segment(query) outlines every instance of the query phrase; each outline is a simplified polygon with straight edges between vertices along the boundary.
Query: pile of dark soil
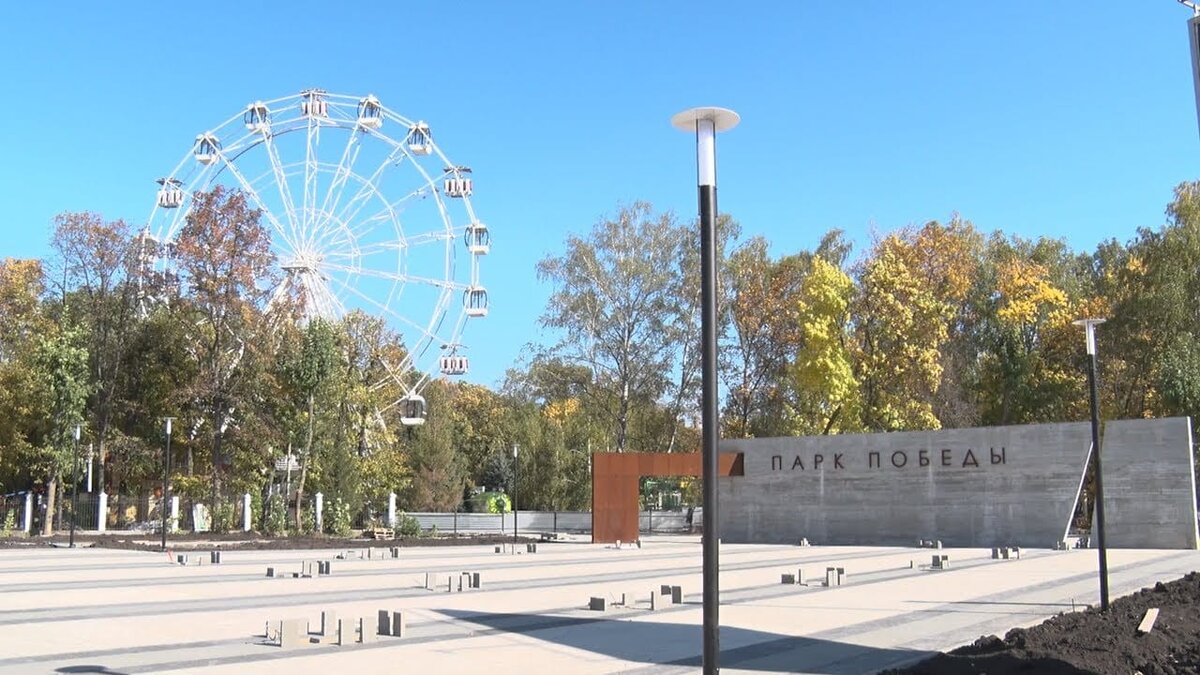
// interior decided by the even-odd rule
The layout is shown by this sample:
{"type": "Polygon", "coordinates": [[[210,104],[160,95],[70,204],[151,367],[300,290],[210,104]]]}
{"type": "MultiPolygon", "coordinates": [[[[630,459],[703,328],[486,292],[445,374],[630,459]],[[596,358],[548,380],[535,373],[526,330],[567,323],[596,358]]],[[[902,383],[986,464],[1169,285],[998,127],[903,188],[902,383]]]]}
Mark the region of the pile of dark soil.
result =
{"type": "Polygon", "coordinates": [[[971,644],[931,658],[909,668],[890,672],[917,675],[951,675],[985,673],[992,675],[1047,673],[1063,674],[1090,673],[1130,675],[1137,672],[1147,675],[1200,675],[1200,574],[1192,572],[1181,579],[1156,585],[1112,602],[1107,613],[1092,608],[1082,612],[1061,614],[1029,629],[1014,628],[1003,639],[993,636],[982,637],[971,644]],[[1161,609],[1156,622],[1149,634],[1138,634],[1137,629],[1147,610],[1153,607],[1161,609]]]}

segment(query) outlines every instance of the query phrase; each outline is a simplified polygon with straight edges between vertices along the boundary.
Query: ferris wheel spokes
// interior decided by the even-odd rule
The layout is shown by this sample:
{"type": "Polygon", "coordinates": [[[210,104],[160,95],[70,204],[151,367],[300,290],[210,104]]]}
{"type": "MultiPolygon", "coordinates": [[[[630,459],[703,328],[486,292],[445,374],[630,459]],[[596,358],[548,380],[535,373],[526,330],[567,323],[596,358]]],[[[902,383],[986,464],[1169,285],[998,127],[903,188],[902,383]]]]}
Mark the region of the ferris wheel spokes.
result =
{"type": "Polygon", "coordinates": [[[269,129],[263,132],[264,147],[273,171],[285,214],[292,232],[295,239],[299,239],[299,225],[296,214],[294,200],[292,196],[288,180],[274,140],[274,136],[269,129]]]}
{"type": "Polygon", "coordinates": [[[223,151],[217,149],[216,154],[222,164],[237,180],[254,202],[256,207],[274,228],[276,232],[288,245],[292,251],[296,251],[296,244],[294,240],[289,238],[287,233],[274,214],[260,196],[258,192],[237,167],[235,163],[230,161],[223,151]]]}

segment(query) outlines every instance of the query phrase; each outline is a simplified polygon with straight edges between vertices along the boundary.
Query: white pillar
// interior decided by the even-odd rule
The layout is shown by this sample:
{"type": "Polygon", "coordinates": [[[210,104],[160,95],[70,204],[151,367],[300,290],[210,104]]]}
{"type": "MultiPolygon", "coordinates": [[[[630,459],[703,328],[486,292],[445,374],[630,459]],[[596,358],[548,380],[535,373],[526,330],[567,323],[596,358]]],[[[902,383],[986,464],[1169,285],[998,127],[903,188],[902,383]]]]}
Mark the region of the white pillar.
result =
{"type": "Polygon", "coordinates": [[[102,490],[98,495],[97,518],[97,531],[101,533],[106,532],[107,521],[108,499],[107,493],[102,490]]]}
{"type": "Polygon", "coordinates": [[[323,532],[323,495],[320,491],[315,494],[315,526],[318,533],[323,532]]]}
{"type": "Polygon", "coordinates": [[[168,526],[171,532],[179,532],[179,513],[180,499],[178,495],[171,496],[170,507],[170,518],[168,526]]]}
{"type": "Polygon", "coordinates": [[[390,527],[394,528],[397,522],[396,511],[396,495],[394,492],[389,494],[388,503],[387,520],[390,527]]]}
{"type": "Polygon", "coordinates": [[[249,493],[245,493],[243,497],[243,531],[248,533],[251,529],[251,496],[249,493]]]}
{"type": "Polygon", "coordinates": [[[33,496],[32,492],[27,492],[25,496],[24,505],[23,531],[27,535],[31,534],[32,528],[33,502],[33,496]]]}

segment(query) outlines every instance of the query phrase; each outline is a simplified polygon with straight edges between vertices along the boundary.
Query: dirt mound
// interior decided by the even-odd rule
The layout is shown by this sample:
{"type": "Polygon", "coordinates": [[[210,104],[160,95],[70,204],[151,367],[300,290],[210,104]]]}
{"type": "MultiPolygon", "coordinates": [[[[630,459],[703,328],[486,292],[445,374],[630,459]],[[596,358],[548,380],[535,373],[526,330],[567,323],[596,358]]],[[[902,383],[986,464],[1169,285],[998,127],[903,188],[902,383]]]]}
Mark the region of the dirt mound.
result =
{"type": "Polygon", "coordinates": [[[889,671],[894,674],[951,675],[982,673],[990,675],[1049,673],[1059,674],[1090,673],[1129,675],[1138,672],[1148,675],[1200,675],[1200,574],[1193,572],[1175,581],[1158,584],[1112,602],[1107,613],[1095,609],[1059,615],[1029,629],[1014,628],[1003,637],[984,636],[972,643],[902,670],[889,671]],[[1137,628],[1147,610],[1154,606],[1161,610],[1150,634],[1138,635],[1137,628]]]}

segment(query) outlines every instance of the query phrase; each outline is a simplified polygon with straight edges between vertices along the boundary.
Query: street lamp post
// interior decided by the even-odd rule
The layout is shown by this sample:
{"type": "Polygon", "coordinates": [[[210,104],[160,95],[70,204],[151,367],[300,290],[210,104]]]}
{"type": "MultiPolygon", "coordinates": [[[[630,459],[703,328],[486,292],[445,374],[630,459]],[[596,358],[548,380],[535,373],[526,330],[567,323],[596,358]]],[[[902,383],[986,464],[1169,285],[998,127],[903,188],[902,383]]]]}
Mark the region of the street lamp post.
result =
{"type": "Polygon", "coordinates": [[[171,441],[173,417],[165,417],[165,445],[162,484],[162,495],[161,499],[162,521],[161,546],[163,551],[167,551],[168,513],[168,497],[169,473],[171,462],[171,441]]]}
{"type": "Polygon", "coordinates": [[[78,502],[79,470],[79,442],[81,434],[81,426],[77,424],[74,429],[73,438],[73,500],[71,524],[69,538],[69,547],[74,549],[75,543],[75,532],[79,509],[78,502]]]}
{"type": "Polygon", "coordinates": [[[717,398],[717,327],[716,294],[717,289],[716,186],[715,136],[717,132],[732,129],[741,120],[735,112],[722,108],[703,107],[686,110],[673,116],[671,122],[678,129],[695,134],[697,149],[697,175],[699,206],[701,258],[702,404],[703,529],[702,581],[703,585],[703,671],[706,675],[715,675],[719,670],[719,542],[717,490],[718,464],[719,414],[717,398]]]}
{"type": "Polygon", "coordinates": [[[1099,430],[1100,426],[1099,414],[1096,347],[1095,342],[1095,327],[1105,322],[1104,318],[1079,320],[1072,322],[1085,328],[1086,351],[1088,356],[1088,374],[1090,398],[1092,443],[1095,471],[1095,521],[1093,529],[1097,539],[1099,563],[1099,577],[1101,610],[1106,611],[1109,607],[1109,592],[1107,555],[1105,539],[1104,518],[1103,479],[1099,430]]]}
{"type": "Polygon", "coordinates": [[[517,520],[518,516],[517,507],[517,503],[519,479],[519,465],[518,456],[519,444],[514,443],[512,451],[514,462],[514,473],[513,500],[512,509],[514,520],[513,547],[513,553],[515,556],[518,539],[518,527],[517,520]]]}

